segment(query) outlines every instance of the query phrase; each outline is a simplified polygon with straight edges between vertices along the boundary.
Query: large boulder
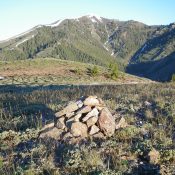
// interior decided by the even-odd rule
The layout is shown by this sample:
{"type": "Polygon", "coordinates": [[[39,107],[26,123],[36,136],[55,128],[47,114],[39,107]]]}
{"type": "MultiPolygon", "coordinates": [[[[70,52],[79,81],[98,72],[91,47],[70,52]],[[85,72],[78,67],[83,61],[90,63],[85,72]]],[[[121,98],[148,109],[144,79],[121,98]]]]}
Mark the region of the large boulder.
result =
{"type": "Polygon", "coordinates": [[[101,131],[107,136],[112,136],[114,134],[115,130],[115,120],[111,113],[110,112],[107,108],[103,108],[101,112],[98,120],[98,124],[101,131]]]}
{"type": "Polygon", "coordinates": [[[72,122],[70,133],[71,131],[71,134],[75,137],[83,137],[81,138],[86,137],[87,137],[88,133],[88,129],[86,125],[86,124],[79,122],[74,122],[73,124],[72,122]]]}

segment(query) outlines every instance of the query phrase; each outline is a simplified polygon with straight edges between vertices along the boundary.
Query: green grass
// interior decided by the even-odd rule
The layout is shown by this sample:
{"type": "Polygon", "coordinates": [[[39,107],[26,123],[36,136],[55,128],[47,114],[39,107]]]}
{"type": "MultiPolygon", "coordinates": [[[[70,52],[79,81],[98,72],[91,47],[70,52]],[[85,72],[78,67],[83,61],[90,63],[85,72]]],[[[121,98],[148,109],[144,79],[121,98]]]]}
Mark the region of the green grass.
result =
{"type": "Polygon", "coordinates": [[[94,65],[88,64],[72,61],[61,60],[52,58],[39,58],[41,59],[25,60],[9,62],[0,62],[0,75],[5,77],[5,79],[0,81],[0,85],[11,85],[9,84],[18,85],[29,85],[33,86],[42,85],[50,85],[50,84],[54,85],[65,84],[77,84],[110,83],[121,83],[137,81],[140,82],[148,82],[148,80],[139,78],[125,74],[120,71],[118,78],[114,79],[109,75],[111,74],[110,69],[99,66],[95,66],[98,72],[95,77],[90,71],[94,69],[94,65]]]}

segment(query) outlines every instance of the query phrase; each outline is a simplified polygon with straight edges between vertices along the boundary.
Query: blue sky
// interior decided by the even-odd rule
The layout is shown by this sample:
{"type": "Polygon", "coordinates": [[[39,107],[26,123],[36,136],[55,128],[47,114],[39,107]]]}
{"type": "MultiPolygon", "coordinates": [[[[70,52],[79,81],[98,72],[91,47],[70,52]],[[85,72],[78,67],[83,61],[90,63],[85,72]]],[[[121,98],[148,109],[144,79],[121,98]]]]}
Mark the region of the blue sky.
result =
{"type": "Polygon", "coordinates": [[[133,19],[150,25],[157,24],[168,24],[175,21],[175,0],[0,0],[0,40],[6,39],[15,35],[23,32],[39,24],[46,24],[51,23],[59,19],[68,18],[78,17],[83,15],[92,14],[96,14],[104,17],[122,20],[128,20],[133,19]]]}

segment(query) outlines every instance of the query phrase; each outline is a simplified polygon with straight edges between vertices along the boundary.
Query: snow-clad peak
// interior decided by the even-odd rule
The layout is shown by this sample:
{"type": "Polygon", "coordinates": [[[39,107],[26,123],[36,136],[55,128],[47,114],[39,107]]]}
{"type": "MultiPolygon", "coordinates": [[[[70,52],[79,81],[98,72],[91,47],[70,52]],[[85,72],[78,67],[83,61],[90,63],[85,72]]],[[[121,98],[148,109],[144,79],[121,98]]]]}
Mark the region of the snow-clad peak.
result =
{"type": "Polygon", "coordinates": [[[95,23],[96,22],[102,22],[102,18],[100,16],[92,14],[87,15],[87,16],[90,20],[91,18],[91,21],[95,23]]]}
{"type": "Polygon", "coordinates": [[[63,20],[59,20],[51,24],[44,25],[47,26],[48,26],[52,28],[55,27],[59,26],[64,20],[63,18],[63,20]]]}

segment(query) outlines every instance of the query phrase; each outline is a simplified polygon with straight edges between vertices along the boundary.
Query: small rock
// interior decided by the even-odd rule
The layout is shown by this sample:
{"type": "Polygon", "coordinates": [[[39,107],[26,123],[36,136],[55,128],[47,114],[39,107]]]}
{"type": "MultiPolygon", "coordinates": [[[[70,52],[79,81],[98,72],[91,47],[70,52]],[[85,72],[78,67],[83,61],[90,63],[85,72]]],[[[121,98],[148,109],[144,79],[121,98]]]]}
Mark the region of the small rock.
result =
{"type": "Polygon", "coordinates": [[[95,125],[93,125],[90,130],[89,133],[91,135],[93,135],[97,133],[97,131],[98,133],[100,129],[95,125]]]}
{"type": "Polygon", "coordinates": [[[66,127],[65,124],[65,118],[63,117],[61,118],[60,118],[56,121],[55,126],[56,127],[59,129],[64,129],[66,127]]]}
{"type": "Polygon", "coordinates": [[[86,122],[87,126],[89,127],[93,125],[97,122],[98,118],[98,116],[96,116],[89,118],[86,122]]]}
{"type": "Polygon", "coordinates": [[[55,127],[54,128],[54,123],[53,123],[46,125],[41,131],[39,137],[39,138],[43,139],[52,138],[56,140],[59,140],[62,133],[62,130],[55,127]]]}
{"type": "Polygon", "coordinates": [[[146,101],[145,100],[144,104],[146,107],[150,107],[152,104],[150,102],[146,101]]]}
{"type": "Polygon", "coordinates": [[[80,137],[78,136],[83,137],[87,137],[87,132],[88,128],[87,128],[86,124],[84,124],[80,122],[74,122],[76,123],[72,123],[71,130],[71,134],[75,137],[80,137]]]}
{"type": "Polygon", "coordinates": [[[66,125],[68,129],[70,129],[73,122],[74,123],[75,122],[75,118],[73,118],[75,117],[71,118],[66,121],[66,125]]]}
{"type": "Polygon", "coordinates": [[[100,111],[106,107],[104,106],[94,106],[100,111]]]}
{"type": "Polygon", "coordinates": [[[82,119],[84,123],[86,121],[91,117],[96,116],[98,116],[99,112],[95,107],[94,109],[91,110],[93,111],[91,111],[82,119]]]}
{"type": "Polygon", "coordinates": [[[100,104],[104,106],[105,106],[105,105],[104,101],[100,98],[98,98],[100,104]]]}
{"type": "Polygon", "coordinates": [[[2,76],[0,76],[0,80],[4,80],[5,78],[2,76]]]}
{"type": "Polygon", "coordinates": [[[82,116],[82,114],[77,114],[76,116],[75,114],[74,121],[79,122],[79,121],[82,116]]]}
{"type": "Polygon", "coordinates": [[[95,138],[104,138],[105,137],[103,133],[101,132],[99,132],[95,134],[92,136],[95,138]]]}
{"type": "Polygon", "coordinates": [[[129,109],[130,107],[131,112],[135,112],[135,110],[133,104],[130,104],[129,109]]]}
{"type": "Polygon", "coordinates": [[[128,125],[125,119],[123,118],[125,117],[122,117],[119,122],[116,126],[116,129],[122,128],[126,128],[128,125]]]}
{"type": "Polygon", "coordinates": [[[47,124],[41,129],[40,133],[41,132],[45,130],[50,128],[54,128],[55,123],[54,125],[54,123],[49,123],[51,124],[47,124]]]}
{"type": "Polygon", "coordinates": [[[66,113],[66,118],[72,118],[70,117],[74,116],[75,112],[70,112],[72,113],[66,113]]]}
{"type": "Polygon", "coordinates": [[[150,163],[157,164],[158,163],[160,158],[160,153],[156,150],[154,149],[150,151],[148,155],[150,160],[150,163]]]}
{"type": "Polygon", "coordinates": [[[81,114],[90,112],[91,111],[91,107],[89,106],[85,106],[81,108],[77,111],[77,114],[81,114]]]}
{"type": "Polygon", "coordinates": [[[144,128],[142,128],[141,127],[140,132],[144,139],[149,139],[150,138],[150,134],[149,131],[144,128]]]}
{"type": "Polygon", "coordinates": [[[98,123],[100,130],[104,132],[104,134],[108,136],[112,136],[114,134],[115,130],[115,120],[111,113],[110,112],[107,108],[104,108],[101,112],[100,117],[99,115],[98,123]]]}
{"type": "Polygon", "coordinates": [[[62,110],[56,113],[55,116],[58,118],[66,114],[69,114],[77,110],[78,108],[79,110],[79,108],[76,102],[71,102],[73,103],[68,104],[68,106],[67,106],[62,110]]]}
{"type": "Polygon", "coordinates": [[[63,140],[65,141],[70,139],[74,136],[69,132],[67,132],[67,133],[63,135],[63,140]]]}
{"type": "Polygon", "coordinates": [[[91,96],[87,97],[84,101],[84,105],[91,106],[98,106],[100,104],[99,101],[96,96],[91,96]]]}
{"type": "Polygon", "coordinates": [[[76,103],[79,108],[81,108],[83,106],[83,102],[80,100],[79,99],[76,103]]]}

